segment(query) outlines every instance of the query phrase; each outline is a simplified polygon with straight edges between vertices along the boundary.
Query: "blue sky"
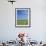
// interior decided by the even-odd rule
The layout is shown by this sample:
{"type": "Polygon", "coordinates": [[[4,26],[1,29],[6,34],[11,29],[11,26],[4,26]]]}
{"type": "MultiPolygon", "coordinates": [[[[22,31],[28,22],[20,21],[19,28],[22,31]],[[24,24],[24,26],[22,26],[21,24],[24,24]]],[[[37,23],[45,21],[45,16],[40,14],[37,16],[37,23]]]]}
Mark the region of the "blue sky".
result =
{"type": "Polygon", "coordinates": [[[28,10],[17,10],[17,19],[19,20],[23,20],[28,19],[28,10]]]}

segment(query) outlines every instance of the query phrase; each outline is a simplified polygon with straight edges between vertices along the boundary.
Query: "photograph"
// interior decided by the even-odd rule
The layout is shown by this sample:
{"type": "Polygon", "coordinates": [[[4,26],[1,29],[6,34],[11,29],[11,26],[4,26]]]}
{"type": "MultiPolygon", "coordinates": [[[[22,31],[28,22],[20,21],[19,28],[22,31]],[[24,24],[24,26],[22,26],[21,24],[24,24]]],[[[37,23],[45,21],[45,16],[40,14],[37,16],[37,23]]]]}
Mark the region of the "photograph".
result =
{"type": "Polygon", "coordinates": [[[30,25],[30,20],[31,22],[30,18],[31,20],[30,16],[31,16],[30,12],[30,8],[16,8],[15,11],[15,26],[22,27],[29,27],[30,25]]]}

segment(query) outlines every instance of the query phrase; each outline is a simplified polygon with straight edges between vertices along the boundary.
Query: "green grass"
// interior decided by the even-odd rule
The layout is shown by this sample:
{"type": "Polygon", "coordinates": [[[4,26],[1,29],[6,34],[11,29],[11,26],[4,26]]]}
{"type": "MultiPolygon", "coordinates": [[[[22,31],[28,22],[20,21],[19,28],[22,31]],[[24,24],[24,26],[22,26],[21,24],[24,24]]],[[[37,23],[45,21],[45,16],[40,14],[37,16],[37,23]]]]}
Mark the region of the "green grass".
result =
{"type": "Polygon", "coordinates": [[[17,25],[28,25],[28,20],[17,20],[17,25]]]}

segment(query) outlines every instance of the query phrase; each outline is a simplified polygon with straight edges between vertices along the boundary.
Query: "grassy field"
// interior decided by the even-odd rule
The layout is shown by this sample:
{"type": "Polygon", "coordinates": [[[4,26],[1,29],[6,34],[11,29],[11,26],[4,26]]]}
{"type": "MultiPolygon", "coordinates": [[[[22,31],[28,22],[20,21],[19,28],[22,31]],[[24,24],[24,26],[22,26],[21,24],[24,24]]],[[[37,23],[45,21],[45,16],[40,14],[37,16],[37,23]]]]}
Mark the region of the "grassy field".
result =
{"type": "Polygon", "coordinates": [[[17,25],[28,25],[28,20],[17,20],[17,25]]]}

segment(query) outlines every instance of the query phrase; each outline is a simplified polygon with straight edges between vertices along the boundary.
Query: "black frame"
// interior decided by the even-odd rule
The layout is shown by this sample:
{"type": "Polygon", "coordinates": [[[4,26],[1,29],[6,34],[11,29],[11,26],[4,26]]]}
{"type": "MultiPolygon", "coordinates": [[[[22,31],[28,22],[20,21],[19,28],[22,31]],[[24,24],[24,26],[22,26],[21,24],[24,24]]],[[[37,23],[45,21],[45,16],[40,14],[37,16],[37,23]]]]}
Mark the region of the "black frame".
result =
{"type": "Polygon", "coordinates": [[[20,28],[25,27],[31,27],[31,9],[29,8],[15,8],[15,27],[22,27],[20,28]],[[16,9],[28,9],[29,11],[29,26],[16,26],[16,9]]]}

